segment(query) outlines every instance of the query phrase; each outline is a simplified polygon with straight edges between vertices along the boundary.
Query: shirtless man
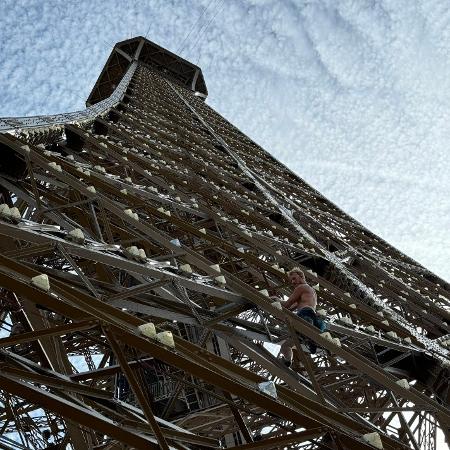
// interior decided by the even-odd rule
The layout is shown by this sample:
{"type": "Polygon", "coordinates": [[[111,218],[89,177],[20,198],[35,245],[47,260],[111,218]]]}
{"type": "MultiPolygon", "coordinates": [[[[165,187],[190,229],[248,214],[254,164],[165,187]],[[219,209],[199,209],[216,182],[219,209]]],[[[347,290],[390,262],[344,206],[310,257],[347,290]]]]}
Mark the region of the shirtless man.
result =
{"type": "MultiPolygon", "coordinates": [[[[291,311],[296,313],[299,317],[317,327],[321,329],[321,325],[316,316],[317,296],[316,291],[307,284],[305,278],[303,271],[299,267],[295,267],[287,274],[289,283],[293,286],[294,289],[287,301],[280,302],[283,306],[291,311]]],[[[280,352],[283,354],[283,360],[286,366],[290,367],[292,359],[292,341],[288,338],[281,346],[280,352]]],[[[308,345],[311,353],[316,353],[316,345],[313,341],[307,340],[308,345]]]]}

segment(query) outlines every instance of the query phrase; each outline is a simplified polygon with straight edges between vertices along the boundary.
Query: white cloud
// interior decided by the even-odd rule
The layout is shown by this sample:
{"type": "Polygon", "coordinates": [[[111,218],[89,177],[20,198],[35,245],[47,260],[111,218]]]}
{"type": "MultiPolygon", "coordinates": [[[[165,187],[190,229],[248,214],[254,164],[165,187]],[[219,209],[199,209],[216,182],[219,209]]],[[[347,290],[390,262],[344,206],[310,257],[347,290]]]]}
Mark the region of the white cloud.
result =
{"type": "MultiPolygon", "coordinates": [[[[351,0],[255,1],[213,0],[189,38],[181,55],[202,66],[210,95],[207,102],[343,209],[380,236],[442,277],[450,280],[450,194],[450,160],[447,149],[450,142],[450,125],[447,117],[450,105],[450,6],[447,1],[351,0]],[[198,32],[217,12],[222,4],[222,9],[198,39],[198,32]]],[[[0,116],[25,115],[62,112],[81,108],[115,42],[148,32],[149,39],[173,51],[177,50],[210,0],[198,2],[173,1],[19,1],[5,0],[2,4],[0,35],[0,116]]]]}

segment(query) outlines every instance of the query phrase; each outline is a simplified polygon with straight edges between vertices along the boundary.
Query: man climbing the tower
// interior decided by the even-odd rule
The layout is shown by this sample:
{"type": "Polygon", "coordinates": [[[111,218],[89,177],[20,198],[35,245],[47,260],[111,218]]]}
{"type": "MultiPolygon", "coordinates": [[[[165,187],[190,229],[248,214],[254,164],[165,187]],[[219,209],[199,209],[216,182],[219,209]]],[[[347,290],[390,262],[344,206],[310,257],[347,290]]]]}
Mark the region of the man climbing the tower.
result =
{"type": "MultiPolygon", "coordinates": [[[[297,314],[297,316],[323,331],[325,330],[325,323],[316,316],[317,296],[316,292],[312,287],[307,284],[303,271],[299,267],[295,267],[287,273],[289,283],[293,286],[293,291],[288,299],[280,302],[282,306],[297,314]]],[[[291,339],[287,339],[281,346],[280,352],[282,353],[284,362],[286,366],[290,367],[292,360],[292,350],[293,344],[291,339]]],[[[304,339],[311,353],[315,354],[317,346],[311,339],[304,339]]]]}

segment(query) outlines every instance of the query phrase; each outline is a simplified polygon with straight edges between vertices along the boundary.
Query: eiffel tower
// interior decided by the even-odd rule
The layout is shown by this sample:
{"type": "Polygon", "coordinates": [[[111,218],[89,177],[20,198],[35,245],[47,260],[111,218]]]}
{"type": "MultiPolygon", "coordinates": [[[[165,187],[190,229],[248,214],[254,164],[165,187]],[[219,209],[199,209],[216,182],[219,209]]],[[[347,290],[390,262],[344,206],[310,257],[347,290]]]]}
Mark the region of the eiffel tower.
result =
{"type": "Polygon", "coordinates": [[[276,449],[417,449],[438,450],[450,442],[449,284],[384,241],[334,205],[207,105],[207,88],[200,68],[140,36],[116,44],[89,96],[86,110],[51,116],[0,119],[0,319],[0,447],[4,449],[276,449]],[[299,266],[318,295],[318,314],[326,321],[328,331],[321,331],[279,304],[292,293],[285,273],[299,266]],[[280,344],[288,338],[295,344],[293,364],[288,368],[278,356],[280,344]],[[307,342],[318,345],[315,354],[310,353],[307,342]]]}

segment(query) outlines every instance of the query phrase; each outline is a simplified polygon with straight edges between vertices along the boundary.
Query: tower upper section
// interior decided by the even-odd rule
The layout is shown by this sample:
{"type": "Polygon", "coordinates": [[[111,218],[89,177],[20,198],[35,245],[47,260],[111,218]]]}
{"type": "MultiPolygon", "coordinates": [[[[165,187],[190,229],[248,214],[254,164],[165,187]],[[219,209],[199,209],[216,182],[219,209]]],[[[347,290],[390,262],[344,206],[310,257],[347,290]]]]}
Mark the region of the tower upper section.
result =
{"type": "Polygon", "coordinates": [[[117,43],[114,47],[88,98],[86,102],[87,107],[99,102],[110,96],[126,72],[130,64],[134,61],[138,61],[162,72],[166,76],[187,88],[197,93],[198,96],[206,98],[208,93],[201,69],[197,66],[152,42],[141,36],[117,43]]]}

